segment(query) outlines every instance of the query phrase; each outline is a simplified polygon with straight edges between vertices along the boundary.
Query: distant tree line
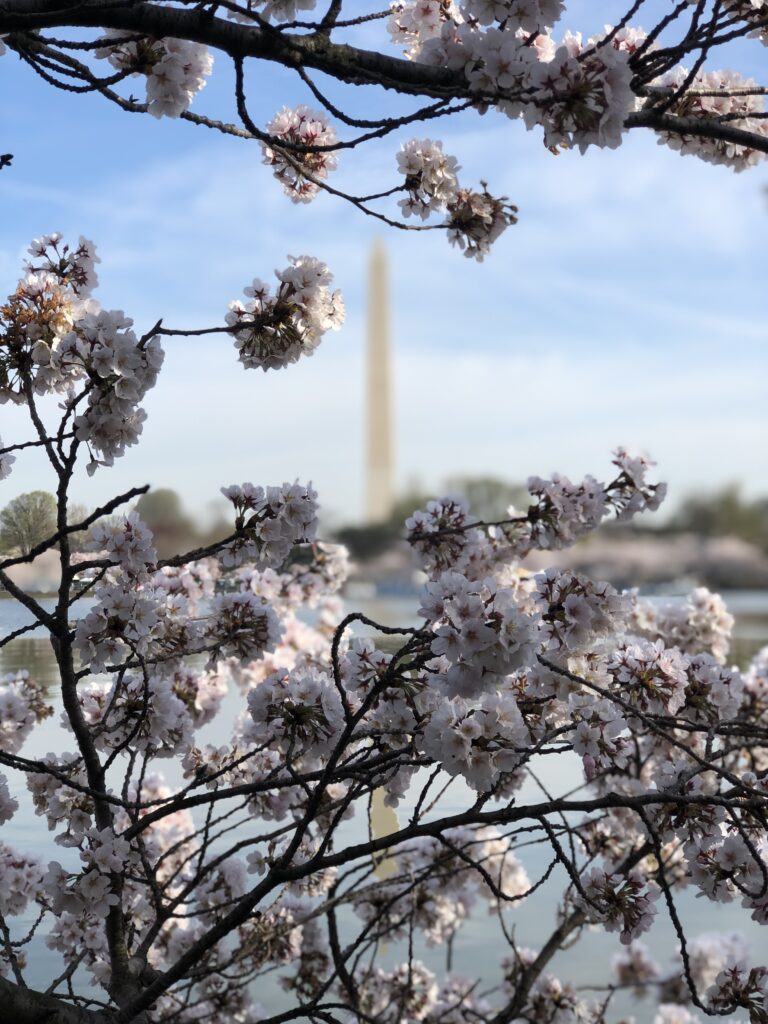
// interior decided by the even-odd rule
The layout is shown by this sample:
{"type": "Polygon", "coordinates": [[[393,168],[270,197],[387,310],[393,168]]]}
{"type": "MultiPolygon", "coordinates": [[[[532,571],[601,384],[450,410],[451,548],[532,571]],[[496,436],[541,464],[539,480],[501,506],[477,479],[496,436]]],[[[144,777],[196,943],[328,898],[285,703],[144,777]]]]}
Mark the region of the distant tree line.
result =
{"type": "MultiPolygon", "coordinates": [[[[159,488],[141,496],[135,508],[154,535],[156,551],[161,558],[168,558],[195,546],[209,544],[227,535],[227,525],[223,519],[206,528],[202,527],[186,514],[179,496],[173,489],[159,488]]],[[[18,553],[26,556],[43,540],[56,533],[56,500],[54,495],[45,491],[34,491],[22,494],[10,501],[0,512],[0,554],[18,553]]],[[[69,523],[79,523],[87,517],[88,509],[82,505],[70,505],[68,512],[69,523]]],[[[77,533],[80,548],[88,537],[77,533]]],[[[70,547],[74,550],[74,540],[70,539],[70,547]]]]}
{"type": "Polygon", "coordinates": [[[690,532],[709,537],[720,536],[735,536],[754,544],[768,553],[768,498],[762,497],[750,500],[744,497],[738,484],[732,484],[711,495],[693,495],[684,500],[679,509],[663,529],[669,532],[690,532]]]}
{"type": "MultiPolygon", "coordinates": [[[[742,539],[768,553],[768,498],[747,499],[738,484],[731,484],[711,494],[694,494],[684,499],[675,513],[666,522],[645,526],[642,521],[630,524],[616,523],[607,524],[602,528],[613,532],[622,531],[668,535],[691,533],[704,537],[732,536],[742,539]]],[[[382,523],[342,526],[335,531],[335,538],[348,546],[353,557],[359,559],[374,558],[392,547],[404,534],[403,522],[416,509],[424,507],[428,499],[427,493],[413,487],[397,501],[389,518],[382,523]]],[[[473,515],[485,521],[493,521],[503,517],[510,505],[525,510],[531,501],[524,486],[492,477],[453,476],[447,480],[442,490],[447,495],[463,497],[473,515]]]]}
{"type": "MultiPolygon", "coordinates": [[[[668,535],[691,533],[706,537],[727,536],[738,537],[768,552],[768,498],[747,499],[738,484],[731,484],[712,494],[698,494],[687,497],[667,522],[653,527],[615,525],[609,528],[668,535]]],[[[226,534],[227,524],[222,520],[204,528],[185,512],[180,496],[170,488],[159,488],[141,496],[135,507],[154,535],[156,548],[161,557],[171,557],[198,544],[210,544],[226,534]]],[[[17,496],[0,511],[0,553],[18,552],[25,555],[43,539],[55,532],[56,508],[54,495],[44,491],[34,491],[17,496]]],[[[429,496],[418,488],[412,488],[396,501],[389,519],[380,523],[342,526],[335,530],[335,539],[345,544],[356,559],[367,559],[382,554],[403,538],[403,524],[415,509],[424,507],[429,496]]],[[[444,494],[464,498],[473,515],[487,522],[503,518],[510,506],[525,510],[530,500],[524,486],[488,476],[457,476],[448,479],[443,488],[444,494]]],[[[69,518],[73,523],[88,515],[85,506],[71,506],[69,518]]]]}

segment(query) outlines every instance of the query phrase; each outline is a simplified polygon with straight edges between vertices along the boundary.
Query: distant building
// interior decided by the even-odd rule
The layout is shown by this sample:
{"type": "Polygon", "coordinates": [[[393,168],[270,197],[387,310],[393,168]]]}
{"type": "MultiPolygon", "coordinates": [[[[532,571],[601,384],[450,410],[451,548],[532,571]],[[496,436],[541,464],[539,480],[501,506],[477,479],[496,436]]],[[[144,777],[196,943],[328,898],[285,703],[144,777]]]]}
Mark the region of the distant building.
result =
{"type": "Polygon", "coordinates": [[[368,318],[366,364],[366,412],[365,519],[370,524],[386,521],[390,517],[394,502],[394,465],[392,420],[391,365],[389,319],[388,272],[386,255],[383,246],[377,240],[372,249],[369,266],[368,318]]]}

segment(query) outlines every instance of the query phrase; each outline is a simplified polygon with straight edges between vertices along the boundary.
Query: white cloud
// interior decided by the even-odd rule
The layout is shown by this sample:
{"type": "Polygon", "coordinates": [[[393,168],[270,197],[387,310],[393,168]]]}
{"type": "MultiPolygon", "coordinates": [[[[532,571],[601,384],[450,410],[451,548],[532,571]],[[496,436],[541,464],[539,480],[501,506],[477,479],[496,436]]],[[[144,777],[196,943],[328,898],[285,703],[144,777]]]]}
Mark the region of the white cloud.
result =
{"type": "MultiPolygon", "coordinates": [[[[760,387],[766,372],[763,295],[765,210],[759,174],[735,175],[657,147],[652,136],[636,132],[618,152],[550,156],[536,135],[499,117],[469,115],[412,131],[440,137],[461,160],[468,183],[487,175],[492,188],[520,204],[520,218],[483,266],[464,260],[437,231],[416,235],[386,231],[392,274],[398,393],[398,445],[401,484],[416,475],[432,486],[452,471],[482,470],[514,478],[553,470],[599,472],[617,442],[649,448],[678,492],[740,477],[754,490],[764,487],[766,420],[760,387]]],[[[83,483],[83,497],[91,502],[145,479],[180,490],[190,505],[203,507],[221,484],[245,478],[266,482],[312,476],[329,504],[344,515],[359,509],[361,493],[365,268],[369,244],[381,226],[326,196],[308,207],[293,207],[261,164],[259,147],[195,132],[189,125],[159,126],[128,119],[124,146],[110,158],[105,142],[86,181],[78,164],[62,166],[55,187],[51,168],[40,164],[0,180],[9,213],[1,238],[0,273],[4,290],[11,289],[26,239],[52,228],[92,236],[101,247],[102,302],[126,309],[143,330],[162,315],[168,325],[195,327],[221,321],[227,304],[255,276],[268,276],[291,253],[311,252],[328,261],[347,300],[350,318],[342,334],[328,337],[315,358],[278,374],[243,373],[228,341],[168,341],[169,363],[147,405],[150,415],[143,443],[114,470],[83,483]]],[[[335,184],[363,191],[391,183],[394,166],[391,139],[356,154],[343,153],[335,184]]],[[[43,485],[43,461],[23,458],[3,494],[43,485]]],[[[18,421],[14,410],[3,409],[3,433],[8,438],[18,421]]],[[[120,118],[114,110],[100,110],[94,132],[120,118]]],[[[265,94],[258,102],[271,115],[275,97],[265,94]]],[[[211,89],[205,103],[224,95],[211,89]]]]}

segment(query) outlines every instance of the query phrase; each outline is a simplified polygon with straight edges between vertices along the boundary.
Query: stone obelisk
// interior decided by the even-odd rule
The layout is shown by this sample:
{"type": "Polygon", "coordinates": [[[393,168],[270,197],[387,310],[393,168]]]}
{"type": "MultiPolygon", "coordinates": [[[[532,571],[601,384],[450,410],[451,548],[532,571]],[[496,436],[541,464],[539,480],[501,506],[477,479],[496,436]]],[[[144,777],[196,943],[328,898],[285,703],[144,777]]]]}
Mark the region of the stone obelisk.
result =
{"type": "Polygon", "coordinates": [[[382,244],[377,241],[373,247],[370,260],[367,344],[366,421],[366,519],[370,524],[385,521],[392,512],[394,486],[391,399],[391,375],[387,260],[382,244]]]}

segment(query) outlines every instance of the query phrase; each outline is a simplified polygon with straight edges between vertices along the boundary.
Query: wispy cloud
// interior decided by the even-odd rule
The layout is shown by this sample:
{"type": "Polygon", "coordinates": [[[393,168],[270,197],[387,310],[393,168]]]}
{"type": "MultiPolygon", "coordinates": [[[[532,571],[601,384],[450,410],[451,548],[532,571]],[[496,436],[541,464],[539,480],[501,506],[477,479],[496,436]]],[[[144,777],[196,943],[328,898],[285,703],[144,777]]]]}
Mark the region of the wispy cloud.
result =
{"type": "MultiPolygon", "coordinates": [[[[767,426],[761,383],[766,375],[763,242],[767,215],[759,173],[738,176],[672,153],[641,132],[617,151],[552,157],[532,134],[494,114],[425,127],[459,157],[467,183],[482,179],[520,204],[520,219],[481,266],[450,250],[441,232],[385,234],[391,259],[397,374],[399,475],[402,484],[416,476],[432,487],[452,471],[484,471],[516,479],[558,468],[574,474],[601,469],[613,444],[626,443],[651,450],[677,493],[740,477],[755,491],[765,486],[767,426]]],[[[102,254],[100,299],[125,309],[144,328],[162,315],[168,324],[194,327],[221,321],[228,304],[254,276],[268,277],[292,253],[311,252],[328,261],[346,298],[350,317],[342,333],[327,338],[315,358],[276,374],[243,373],[229,341],[170,341],[167,366],[147,404],[150,416],[143,443],[113,471],[82,482],[82,498],[91,502],[145,479],[180,490],[190,505],[203,506],[224,482],[312,477],[333,509],[346,516],[360,507],[364,394],[362,358],[367,252],[380,226],[326,196],[307,208],[290,205],[260,161],[259,147],[196,132],[189,126],[125,117],[95,100],[76,102],[18,78],[28,102],[25,115],[8,120],[18,161],[0,179],[5,218],[0,236],[0,286],[11,289],[26,240],[52,229],[94,237],[102,254]],[[73,110],[88,112],[90,151],[71,144],[73,110]],[[30,127],[45,102],[50,135],[45,141],[30,127]]],[[[362,192],[391,183],[395,167],[389,140],[356,154],[343,154],[335,184],[362,192]]],[[[30,456],[4,486],[4,495],[43,485],[45,464],[30,456]]],[[[275,88],[255,93],[259,110],[269,115],[280,99],[275,88]]],[[[212,110],[226,96],[226,84],[212,85],[202,98],[212,110]]],[[[18,430],[18,411],[2,409],[4,436],[18,430]]],[[[3,68],[13,88],[20,70],[3,68]]]]}

